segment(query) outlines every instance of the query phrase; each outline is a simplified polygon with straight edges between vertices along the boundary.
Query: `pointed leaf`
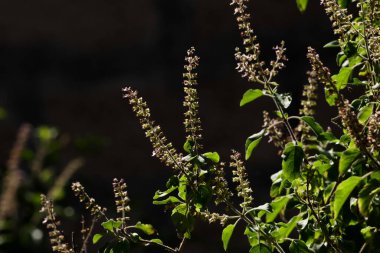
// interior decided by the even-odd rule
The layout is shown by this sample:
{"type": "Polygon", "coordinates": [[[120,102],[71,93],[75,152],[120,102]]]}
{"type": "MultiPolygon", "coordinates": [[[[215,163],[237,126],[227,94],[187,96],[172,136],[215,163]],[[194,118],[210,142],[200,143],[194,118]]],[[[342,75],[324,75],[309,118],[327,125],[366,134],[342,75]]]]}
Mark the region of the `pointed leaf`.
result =
{"type": "Polygon", "coordinates": [[[181,202],[178,198],[173,196],[169,196],[169,197],[163,200],[157,200],[153,201],[153,204],[156,205],[163,205],[177,203],[181,202]]]}
{"type": "Polygon", "coordinates": [[[99,240],[104,236],[102,234],[95,234],[93,237],[92,241],[94,245],[95,244],[99,242],[99,240]]]}
{"type": "Polygon", "coordinates": [[[345,173],[351,166],[355,160],[359,157],[361,153],[359,149],[355,148],[350,148],[343,152],[342,153],[339,162],[339,172],[341,175],[345,173]]]}
{"type": "Polygon", "coordinates": [[[235,222],[235,224],[231,224],[227,226],[223,229],[222,236],[223,247],[226,252],[229,244],[229,242],[235,228],[236,224],[235,222]]]}
{"type": "Polygon", "coordinates": [[[352,176],[340,183],[337,188],[334,199],[333,208],[334,217],[335,219],[338,217],[342,207],[351,193],[360,182],[361,182],[362,178],[357,176],[352,176]]]}
{"type": "Polygon", "coordinates": [[[380,191],[380,181],[372,179],[369,183],[366,184],[359,193],[358,203],[359,211],[364,217],[368,217],[373,209],[372,204],[373,200],[377,197],[377,195],[380,191]]]}
{"type": "Polygon", "coordinates": [[[339,90],[344,89],[347,85],[351,77],[353,69],[353,67],[342,67],[337,75],[333,75],[332,78],[333,81],[335,81],[335,85],[338,91],[339,90]]]}
{"type": "Polygon", "coordinates": [[[119,229],[122,224],[122,222],[120,221],[116,221],[112,219],[109,220],[105,222],[101,223],[101,226],[105,229],[111,232],[113,232],[114,229],[119,229]]]}
{"type": "Polygon", "coordinates": [[[263,96],[263,94],[262,90],[256,89],[249,89],[244,93],[243,97],[240,102],[240,106],[244,106],[244,105],[249,103],[253,101],[262,96],[263,96]]]}
{"type": "Polygon", "coordinates": [[[153,243],[161,245],[163,245],[163,243],[161,239],[155,238],[156,239],[151,239],[150,242],[153,243]]]}
{"type": "Polygon", "coordinates": [[[263,130],[262,130],[258,133],[254,134],[247,138],[245,145],[245,159],[247,160],[250,158],[253,151],[260,142],[265,132],[264,128],[263,130]]]}
{"type": "Polygon", "coordinates": [[[171,187],[165,191],[159,191],[161,190],[156,191],[156,192],[153,198],[155,200],[161,198],[162,198],[168,195],[176,189],[178,188],[177,186],[173,186],[171,187]]]}
{"type": "Polygon", "coordinates": [[[365,124],[370,116],[372,115],[373,107],[374,107],[373,104],[368,104],[361,108],[357,116],[358,120],[360,124],[365,125],[365,124]]]}
{"type": "Polygon", "coordinates": [[[285,178],[291,181],[298,177],[300,175],[300,171],[304,155],[303,149],[299,146],[295,145],[292,143],[288,143],[286,146],[283,154],[284,156],[282,163],[283,174],[285,178]]]}
{"type": "Polygon", "coordinates": [[[325,203],[327,204],[329,203],[326,203],[329,199],[336,184],[335,180],[334,182],[331,182],[325,189],[323,193],[323,198],[325,203]]]}
{"type": "Polygon", "coordinates": [[[314,118],[309,116],[304,116],[300,118],[312,129],[312,130],[317,136],[321,135],[324,131],[320,124],[316,122],[314,118]]]}
{"type": "Polygon", "coordinates": [[[335,40],[333,41],[332,41],[328,43],[323,46],[325,48],[338,48],[340,47],[339,42],[340,41],[335,40]]]}
{"type": "Polygon", "coordinates": [[[218,153],[216,152],[206,152],[208,153],[204,153],[203,156],[209,159],[215,163],[218,163],[220,161],[220,157],[218,153]]]}
{"type": "Polygon", "coordinates": [[[155,232],[155,230],[151,224],[144,224],[140,222],[138,222],[137,224],[136,222],[135,228],[136,228],[142,231],[146,234],[149,235],[153,235],[155,232]]]}
{"type": "Polygon", "coordinates": [[[301,13],[305,12],[306,9],[308,4],[308,0],[296,0],[297,6],[300,12],[303,12],[301,13]]]}
{"type": "Polygon", "coordinates": [[[291,198],[291,196],[285,195],[287,196],[282,196],[277,198],[273,200],[271,204],[273,212],[267,214],[266,216],[266,220],[267,222],[271,222],[275,220],[275,219],[278,215],[283,209],[291,198]]]}

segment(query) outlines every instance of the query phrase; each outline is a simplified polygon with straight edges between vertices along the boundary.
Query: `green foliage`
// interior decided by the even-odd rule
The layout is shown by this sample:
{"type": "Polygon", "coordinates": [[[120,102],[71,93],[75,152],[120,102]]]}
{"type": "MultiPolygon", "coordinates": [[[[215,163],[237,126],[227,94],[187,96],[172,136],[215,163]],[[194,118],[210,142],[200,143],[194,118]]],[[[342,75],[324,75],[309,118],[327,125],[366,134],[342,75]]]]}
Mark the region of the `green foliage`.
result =
{"type": "Polygon", "coordinates": [[[236,225],[236,222],[235,224],[231,224],[227,226],[223,229],[222,235],[223,247],[226,252],[232,235],[236,225]]]}
{"type": "Polygon", "coordinates": [[[243,97],[240,102],[240,106],[244,106],[244,105],[249,103],[253,101],[262,96],[263,96],[263,94],[262,90],[258,89],[249,89],[244,93],[243,97]]]}
{"type": "Polygon", "coordinates": [[[261,141],[263,136],[264,136],[265,132],[265,130],[261,130],[260,132],[252,135],[247,138],[245,145],[245,159],[247,160],[251,157],[252,153],[257,146],[261,141]]]}
{"type": "MultiPolygon", "coordinates": [[[[133,245],[154,246],[173,253],[182,253],[185,241],[191,239],[199,218],[211,222],[218,222],[222,225],[221,246],[227,251],[232,238],[238,235],[237,225],[243,223],[248,241],[247,248],[250,253],[261,252],[339,252],[376,252],[380,246],[380,84],[380,35],[379,30],[380,4],[373,0],[365,0],[357,2],[357,16],[353,18],[346,8],[351,1],[322,0],[322,4],[332,23],[332,27],[338,38],[324,47],[337,50],[337,63],[339,70],[334,74],[325,66],[315,50],[309,47],[307,57],[311,65],[308,74],[308,83],[304,88],[299,115],[289,115],[288,108],[293,107],[291,94],[279,92],[280,84],[276,82],[277,74],[285,67],[286,51],[284,42],[275,47],[275,59],[269,62],[262,61],[260,46],[255,35],[245,1],[232,0],[232,4],[242,39],[242,49],[236,49],[237,70],[252,86],[243,95],[239,106],[245,105],[265,95],[272,100],[275,110],[264,113],[264,123],[262,129],[246,139],[244,150],[245,160],[251,158],[262,140],[267,140],[278,148],[282,161],[277,173],[271,176],[272,184],[269,194],[271,201],[265,204],[255,203],[247,171],[239,153],[232,150],[230,169],[225,171],[226,164],[217,152],[204,152],[202,142],[201,122],[198,115],[197,76],[196,70],[200,62],[193,47],[187,52],[184,77],[185,107],[184,122],[186,141],[183,146],[184,154],[177,151],[151,116],[147,103],[130,86],[123,89],[124,96],[131,105],[153,147],[153,155],[173,171],[164,188],[154,194],[153,204],[162,206],[170,216],[179,237],[179,247],[170,247],[157,238],[150,238],[158,235],[152,225],[140,223],[131,223],[125,213],[130,211],[125,190],[116,190],[121,187],[117,180],[114,186],[118,217],[113,219],[107,217],[104,210],[93,201],[78,183],[73,187],[76,194],[89,210],[96,221],[102,219],[103,233],[92,238],[95,245],[104,240],[103,252],[127,252],[133,245]],[[330,121],[334,124],[322,126],[315,116],[318,85],[324,93],[326,101],[335,115],[330,121]],[[357,92],[350,94],[354,88],[357,92]],[[228,182],[232,178],[232,184],[228,182]]],[[[308,1],[298,0],[297,5],[301,12],[305,11],[308,1]]]]}
{"type": "Polygon", "coordinates": [[[66,199],[66,191],[67,181],[82,167],[84,162],[83,158],[79,157],[70,160],[65,164],[61,156],[66,152],[66,148],[69,143],[62,139],[62,135],[55,127],[47,126],[32,127],[30,124],[23,124],[19,129],[13,146],[9,153],[9,160],[1,165],[0,182],[0,252],[42,252],[47,250],[48,236],[42,232],[40,224],[42,217],[39,212],[40,208],[40,193],[46,193],[52,199],[58,202],[58,206],[59,214],[63,216],[67,219],[73,219],[75,214],[72,207],[68,206],[63,206],[61,202],[66,199]]]}
{"type": "Polygon", "coordinates": [[[308,0],[296,0],[297,6],[298,8],[301,12],[305,12],[306,9],[308,4],[308,0]]]}

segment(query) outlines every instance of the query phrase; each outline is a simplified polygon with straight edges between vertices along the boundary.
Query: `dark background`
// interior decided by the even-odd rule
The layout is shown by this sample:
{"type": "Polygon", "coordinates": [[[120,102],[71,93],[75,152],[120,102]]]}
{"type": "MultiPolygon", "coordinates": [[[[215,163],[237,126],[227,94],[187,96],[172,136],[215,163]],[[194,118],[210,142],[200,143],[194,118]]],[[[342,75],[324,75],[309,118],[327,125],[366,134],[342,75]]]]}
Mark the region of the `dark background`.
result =
{"type": "MultiPolygon", "coordinates": [[[[235,70],[234,50],[242,44],[229,1],[215,0],[50,0],[2,0],[0,4],[0,105],[8,110],[8,120],[0,122],[1,152],[2,160],[6,159],[18,127],[23,122],[52,125],[74,137],[89,135],[101,136],[107,144],[100,153],[88,159],[86,165],[76,176],[102,204],[113,205],[111,181],[115,177],[125,178],[132,198],[133,219],[151,222],[157,227],[165,239],[175,245],[175,233],[168,214],[163,214],[161,207],[152,206],[151,199],[155,190],[162,187],[171,172],[151,156],[151,148],[129,106],[121,97],[121,88],[127,85],[137,88],[149,103],[153,116],[162,127],[168,138],[180,149],[184,140],[184,133],[182,125],[182,75],[185,52],[191,46],[195,46],[201,59],[199,71],[199,89],[205,149],[219,152],[226,161],[232,148],[242,151],[246,137],[259,130],[262,123],[261,110],[274,108],[270,103],[253,103],[243,108],[239,108],[239,101],[244,91],[251,86],[235,70]]],[[[327,65],[334,69],[335,50],[321,48],[333,38],[329,21],[317,0],[312,0],[305,14],[298,11],[294,0],[255,0],[250,4],[255,30],[262,45],[264,59],[273,59],[272,47],[285,39],[288,50],[289,63],[278,79],[281,84],[281,90],[292,93],[295,98],[300,96],[309,66],[305,56],[307,45],[316,48],[327,65]]],[[[269,175],[278,170],[280,163],[275,149],[268,145],[261,145],[247,164],[257,204],[261,204],[268,199],[269,175]]],[[[219,227],[198,225],[193,240],[187,244],[186,252],[223,252],[219,227]]],[[[317,117],[326,124],[326,105],[321,98],[317,117]]],[[[238,250],[247,249],[249,245],[236,241],[231,245],[238,250]]],[[[297,114],[299,102],[296,98],[289,112],[297,114]]]]}

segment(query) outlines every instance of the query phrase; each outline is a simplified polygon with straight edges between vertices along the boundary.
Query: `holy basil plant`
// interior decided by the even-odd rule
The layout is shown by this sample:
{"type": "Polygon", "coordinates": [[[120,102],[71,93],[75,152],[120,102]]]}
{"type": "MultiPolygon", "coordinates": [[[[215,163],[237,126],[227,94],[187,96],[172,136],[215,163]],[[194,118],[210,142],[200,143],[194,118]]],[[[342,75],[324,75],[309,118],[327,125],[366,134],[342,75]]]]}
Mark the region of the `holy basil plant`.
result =
{"type": "MultiPolygon", "coordinates": [[[[237,70],[250,86],[241,99],[240,106],[253,106],[264,99],[272,101],[276,109],[272,112],[264,111],[262,128],[253,130],[242,147],[243,155],[232,149],[229,163],[224,162],[217,152],[203,149],[202,129],[198,111],[199,107],[197,73],[199,61],[194,48],[189,49],[185,58],[184,85],[184,124],[186,140],[180,153],[166,137],[160,126],[153,120],[147,104],[134,88],[127,87],[123,89],[124,98],[129,102],[153,148],[153,154],[167,167],[172,168],[172,175],[162,187],[153,195],[153,204],[161,206],[171,218],[178,235],[178,247],[169,246],[161,240],[152,225],[131,221],[127,214],[130,210],[125,182],[115,179],[114,186],[116,205],[118,216],[114,218],[107,217],[106,210],[95,202],[78,182],[73,184],[73,191],[85,205],[93,218],[91,227],[83,232],[83,245],[80,251],[65,243],[63,234],[58,228],[51,202],[43,196],[43,209],[47,214],[46,222],[50,231],[53,248],[57,252],[86,252],[87,243],[95,223],[99,222],[104,231],[92,237],[93,244],[100,245],[100,252],[129,252],[135,245],[152,246],[171,252],[184,252],[185,242],[192,239],[197,219],[220,223],[222,228],[220,248],[228,252],[240,232],[247,238],[247,252],[253,253],[260,252],[378,252],[380,245],[380,157],[380,112],[379,108],[380,88],[380,2],[376,0],[359,0],[353,7],[356,17],[347,11],[348,1],[322,0],[321,3],[330,19],[337,39],[326,44],[326,50],[336,50],[339,71],[333,73],[324,65],[315,49],[309,47],[306,52],[310,65],[298,115],[290,115],[287,111],[292,104],[292,95],[280,91],[280,85],[276,79],[279,72],[284,69],[287,60],[284,41],[274,48],[275,58],[268,63],[261,60],[261,50],[247,11],[247,0],[232,0],[231,4],[242,39],[242,47],[236,49],[237,70]],[[264,140],[272,143],[277,149],[282,161],[278,166],[278,172],[271,176],[272,184],[268,192],[269,203],[255,203],[243,159],[252,159],[264,140]],[[316,110],[318,89],[322,92],[333,116],[329,125],[319,124],[316,110]]],[[[300,10],[305,11],[308,0],[296,0],[300,10]]]]}

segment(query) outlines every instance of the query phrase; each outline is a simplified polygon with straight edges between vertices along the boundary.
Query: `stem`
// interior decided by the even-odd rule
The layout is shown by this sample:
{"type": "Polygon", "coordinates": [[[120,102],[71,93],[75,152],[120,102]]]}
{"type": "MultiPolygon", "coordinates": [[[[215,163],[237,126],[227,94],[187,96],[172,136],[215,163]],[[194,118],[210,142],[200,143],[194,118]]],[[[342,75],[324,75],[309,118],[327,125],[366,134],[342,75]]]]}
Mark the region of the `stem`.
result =
{"type": "Polygon", "coordinates": [[[162,244],[154,242],[140,238],[139,241],[143,243],[145,243],[149,245],[153,244],[164,249],[165,250],[172,253],[177,253],[179,252],[175,249],[169,246],[162,244]]]}
{"type": "Polygon", "coordinates": [[[363,253],[367,245],[367,242],[365,242],[362,246],[359,251],[359,253],[363,253]]]}
{"type": "Polygon", "coordinates": [[[186,239],[184,236],[178,248],[176,249],[178,253],[181,253],[183,250],[183,248],[185,244],[186,239]]]}
{"type": "Polygon", "coordinates": [[[82,247],[81,248],[80,253],[87,253],[87,249],[88,241],[90,240],[90,236],[91,236],[95,225],[97,220],[95,217],[93,220],[92,218],[92,222],[89,230],[85,238],[82,243],[82,247]]]}

